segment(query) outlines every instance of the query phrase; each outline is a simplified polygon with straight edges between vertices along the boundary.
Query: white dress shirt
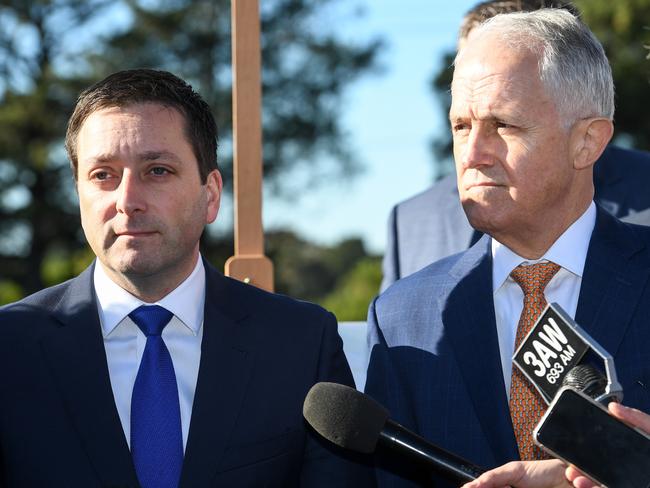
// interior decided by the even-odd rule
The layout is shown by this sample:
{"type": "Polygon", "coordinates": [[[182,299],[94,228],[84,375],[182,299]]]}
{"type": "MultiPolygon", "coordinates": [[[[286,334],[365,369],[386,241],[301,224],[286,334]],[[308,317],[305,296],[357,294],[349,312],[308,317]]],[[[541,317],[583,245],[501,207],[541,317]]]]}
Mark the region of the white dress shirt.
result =
{"type": "Polygon", "coordinates": [[[520,257],[504,245],[492,239],[493,275],[493,296],[502,368],[507,396],[510,389],[515,337],[520,316],[523,309],[523,291],[509,274],[520,264],[529,265],[544,261],[550,261],[562,266],[546,287],[544,293],[548,303],[557,302],[571,317],[575,318],[583,272],[589,243],[596,219],[596,209],[593,200],[588,208],[555,242],[541,258],[533,261],[520,257]]]}
{"type": "MultiPolygon", "coordinates": [[[[146,342],[146,336],[127,315],[141,305],[154,305],[143,302],[113,282],[106,273],[101,263],[97,259],[94,272],[94,286],[97,298],[100,320],[112,389],[119,416],[127,442],[130,447],[130,420],[132,391],[146,342]]],[[[205,298],[205,271],[200,255],[190,276],[171,292],[156,303],[173,313],[173,317],[162,332],[162,337],[171,355],[178,387],[183,444],[184,450],[187,442],[191,414],[198,374],[201,352],[202,329],[205,298]]]]}

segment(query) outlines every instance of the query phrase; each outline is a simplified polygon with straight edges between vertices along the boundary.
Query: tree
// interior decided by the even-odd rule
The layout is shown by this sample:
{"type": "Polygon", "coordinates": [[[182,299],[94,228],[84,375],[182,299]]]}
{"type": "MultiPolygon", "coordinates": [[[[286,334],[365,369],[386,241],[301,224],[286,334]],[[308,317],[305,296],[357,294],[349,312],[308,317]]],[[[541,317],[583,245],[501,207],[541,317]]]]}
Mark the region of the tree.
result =
{"type": "MultiPolygon", "coordinates": [[[[274,0],[261,2],[262,55],[263,63],[264,165],[265,177],[274,183],[276,189],[281,189],[281,175],[292,167],[314,161],[317,156],[328,156],[337,174],[349,174],[355,168],[338,121],[340,95],[350,82],[373,66],[375,55],[380,45],[379,41],[359,46],[342,43],[319,18],[320,14],[326,17],[331,0],[274,0]]],[[[146,3],[133,0],[125,0],[133,16],[129,28],[110,37],[101,53],[90,58],[95,72],[107,73],[120,69],[141,66],[163,67],[179,74],[192,83],[211,103],[218,117],[221,138],[227,140],[230,134],[231,109],[230,38],[230,0],[203,1],[183,0],[160,0],[146,3]]],[[[229,169],[228,147],[221,159],[229,169]]]]}
{"type": "Polygon", "coordinates": [[[324,307],[334,312],[339,321],[365,321],[369,304],[378,292],[382,280],[381,261],[380,257],[367,257],[357,261],[354,267],[339,280],[335,289],[320,302],[324,307]]]}
{"type": "Polygon", "coordinates": [[[368,256],[360,239],[351,239],[345,240],[333,246],[322,246],[308,242],[291,232],[278,230],[268,233],[266,237],[266,253],[274,262],[276,290],[280,293],[303,299],[320,303],[324,297],[334,289],[340,277],[346,274],[358,261],[368,256]]]}
{"type": "MultiPolygon", "coordinates": [[[[369,302],[378,292],[381,280],[381,258],[368,254],[361,240],[356,238],[344,240],[332,246],[313,244],[288,230],[276,230],[266,234],[266,253],[274,262],[276,292],[318,303],[336,314],[339,320],[365,320],[369,302]]],[[[215,266],[222,266],[232,253],[232,239],[228,237],[221,237],[208,249],[204,250],[204,254],[215,266]]]]}
{"type": "MultiPolygon", "coordinates": [[[[582,13],[582,19],[591,29],[603,45],[611,65],[616,89],[616,106],[614,142],[644,150],[650,150],[650,119],[639,101],[646,99],[650,90],[650,61],[646,60],[650,43],[650,0],[576,0],[575,3],[582,13]]],[[[453,73],[452,63],[455,56],[454,50],[444,54],[432,77],[431,86],[443,117],[447,121],[450,104],[449,89],[453,73]]],[[[448,174],[453,168],[451,133],[446,131],[432,138],[432,150],[437,174],[448,174]]]]}
{"type": "Polygon", "coordinates": [[[66,257],[66,277],[72,272],[73,262],[71,255],[80,251],[79,225],[69,169],[62,153],[62,140],[67,118],[79,90],[85,82],[77,76],[60,74],[56,67],[65,65],[67,53],[66,41],[83,30],[94,16],[101,15],[107,2],[102,0],[78,1],[60,0],[49,2],[2,1],[0,9],[0,137],[0,282],[1,300],[6,301],[26,292],[34,291],[43,287],[43,264],[49,256],[66,257]]]}
{"type": "Polygon", "coordinates": [[[650,89],[650,61],[646,60],[650,43],[650,0],[618,0],[614,2],[606,0],[575,0],[576,5],[580,8],[584,20],[603,44],[611,65],[616,89],[616,104],[614,141],[629,145],[635,149],[650,150],[650,119],[644,106],[639,104],[640,100],[647,99],[650,89]]]}
{"type": "MultiPolygon", "coordinates": [[[[438,71],[434,73],[431,83],[432,89],[437,100],[444,123],[443,127],[448,127],[448,116],[451,105],[451,99],[450,88],[453,75],[453,63],[456,53],[455,51],[449,51],[443,55],[442,59],[438,67],[438,71]]],[[[453,155],[452,151],[453,147],[450,130],[445,130],[440,134],[436,134],[432,139],[431,145],[434,158],[433,162],[436,176],[441,177],[452,172],[454,167],[453,155]]]]}
{"type": "MultiPolygon", "coordinates": [[[[79,227],[75,194],[62,143],[67,120],[79,90],[115,70],[143,66],[170,70],[191,82],[212,106],[220,127],[220,161],[228,182],[231,169],[230,138],[231,125],[230,26],[230,0],[4,0],[0,1],[0,201],[0,302],[34,290],[69,277],[91,259],[79,227]]],[[[324,170],[338,176],[353,174],[356,166],[337,118],[342,95],[349,83],[372,68],[380,45],[379,40],[357,45],[343,42],[318,21],[331,10],[335,0],[266,0],[262,3],[263,115],[265,178],[275,190],[282,193],[289,173],[295,166],[308,167],[315,181],[325,181],[324,170]]],[[[213,240],[209,235],[205,245],[208,251],[213,240]]]]}

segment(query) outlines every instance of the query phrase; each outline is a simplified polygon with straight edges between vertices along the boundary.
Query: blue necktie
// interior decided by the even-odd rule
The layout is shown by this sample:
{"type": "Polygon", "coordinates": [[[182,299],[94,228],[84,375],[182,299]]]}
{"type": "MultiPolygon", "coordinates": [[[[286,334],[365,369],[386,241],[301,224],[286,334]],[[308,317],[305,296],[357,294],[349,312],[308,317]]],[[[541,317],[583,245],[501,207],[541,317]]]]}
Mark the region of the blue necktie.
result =
{"type": "Polygon", "coordinates": [[[141,306],[128,315],[147,337],[145,348],[134,385],[131,404],[131,451],[136,472],[142,488],[178,488],[183,460],[183,450],[179,400],[176,379],[170,354],[161,336],[162,331],[174,315],[163,307],[155,306],[141,306]]]}

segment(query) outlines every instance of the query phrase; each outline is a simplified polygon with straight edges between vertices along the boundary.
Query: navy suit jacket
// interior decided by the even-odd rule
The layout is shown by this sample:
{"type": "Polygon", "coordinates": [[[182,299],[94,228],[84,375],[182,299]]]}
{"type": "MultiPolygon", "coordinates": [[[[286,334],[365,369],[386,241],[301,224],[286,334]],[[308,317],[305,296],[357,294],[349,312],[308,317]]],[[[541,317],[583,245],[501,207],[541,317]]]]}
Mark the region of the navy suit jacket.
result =
{"type": "MultiPolygon", "coordinates": [[[[465,250],[481,236],[470,225],[460,203],[455,175],[450,175],[437,182],[427,190],[395,206],[389,216],[387,240],[383,263],[382,291],[395,281],[409,275],[442,258],[465,250]]],[[[650,226],[650,192],[647,187],[650,176],[650,153],[623,149],[609,145],[594,167],[595,201],[611,213],[625,221],[650,226]]]]}
{"type": "MultiPolygon", "coordinates": [[[[490,468],[518,458],[500,361],[492,289],[492,262],[489,236],[483,236],[474,246],[463,252],[441,260],[397,282],[375,300],[370,308],[368,321],[371,355],[365,391],[388,408],[392,418],[431,441],[479,465],[490,468]]],[[[619,378],[624,388],[624,404],[650,411],[650,227],[623,223],[599,207],[595,228],[589,244],[575,320],[614,357],[619,378]]],[[[378,472],[379,486],[416,486],[427,477],[404,463],[391,463],[387,458],[378,472]]],[[[437,479],[433,486],[450,486],[437,479]]]]}
{"type": "MultiPolygon", "coordinates": [[[[353,379],[344,356],[334,316],[319,307],[265,292],[222,275],[206,263],[206,291],[201,360],[181,479],[180,488],[211,487],[366,486],[372,472],[341,457],[313,435],[302,417],[302,405],[309,388],[318,381],[330,381],[353,385],[353,379]]],[[[125,488],[139,486],[114,402],[92,280],[92,266],[76,278],[0,309],[0,486],[15,487],[125,488]]]]}

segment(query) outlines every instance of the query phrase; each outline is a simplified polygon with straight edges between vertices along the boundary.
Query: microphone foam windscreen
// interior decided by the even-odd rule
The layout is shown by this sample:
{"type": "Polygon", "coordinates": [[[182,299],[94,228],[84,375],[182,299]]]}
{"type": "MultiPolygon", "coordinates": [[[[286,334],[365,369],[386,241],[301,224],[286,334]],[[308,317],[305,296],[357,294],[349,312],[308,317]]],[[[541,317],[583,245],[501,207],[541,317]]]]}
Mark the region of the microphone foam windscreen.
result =
{"type": "Polygon", "coordinates": [[[375,450],[380,433],[385,424],[389,414],[384,407],[366,395],[344,385],[333,383],[321,382],[314,385],[307,394],[303,406],[303,415],[310,425],[321,435],[333,443],[344,448],[363,453],[371,453],[375,450]]]}

